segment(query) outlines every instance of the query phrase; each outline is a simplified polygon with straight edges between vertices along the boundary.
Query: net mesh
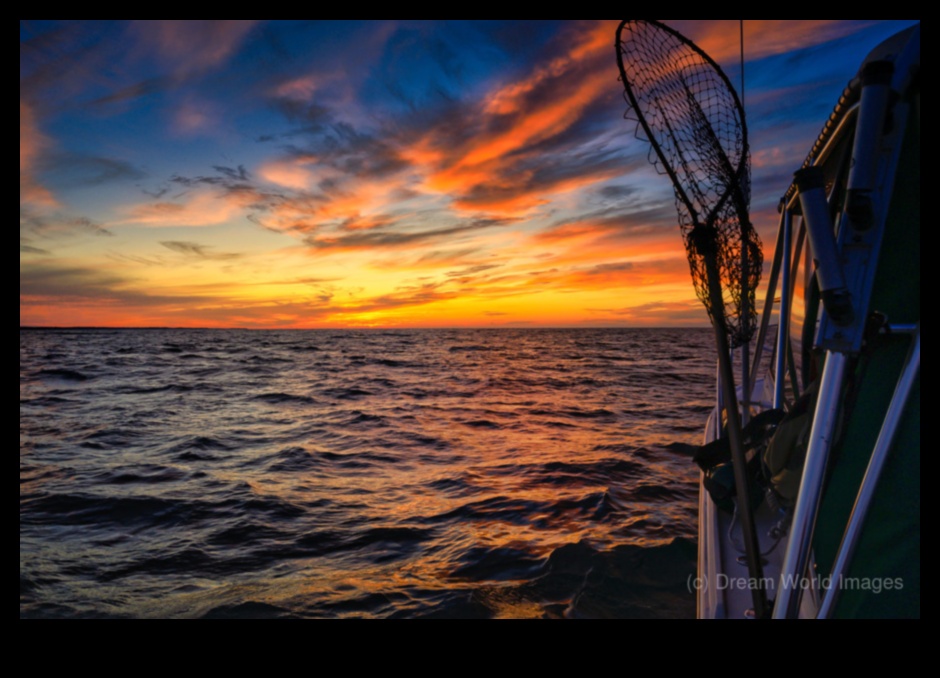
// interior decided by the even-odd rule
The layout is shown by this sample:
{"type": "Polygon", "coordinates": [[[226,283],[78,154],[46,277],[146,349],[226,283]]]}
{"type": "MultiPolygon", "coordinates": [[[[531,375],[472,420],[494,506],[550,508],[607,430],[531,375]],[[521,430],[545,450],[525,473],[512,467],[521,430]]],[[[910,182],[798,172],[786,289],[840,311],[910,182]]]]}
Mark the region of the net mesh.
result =
{"type": "Polygon", "coordinates": [[[618,62],[629,108],[624,117],[637,121],[637,136],[650,142],[652,149],[650,159],[660,172],[668,174],[673,182],[679,219],[696,292],[714,322],[726,329],[732,347],[748,342],[756,329],[755,294],[763,264],[761,242],[749,219],[750,188],[749,156],[744,111],[727,77],[713,61],[693,43],[670,28],[651,20],[631,20],[622,22],[617,35],[618,62]],[[710,278],[720,278],[720,291],[713,294],[710,290],[710,278]]]}

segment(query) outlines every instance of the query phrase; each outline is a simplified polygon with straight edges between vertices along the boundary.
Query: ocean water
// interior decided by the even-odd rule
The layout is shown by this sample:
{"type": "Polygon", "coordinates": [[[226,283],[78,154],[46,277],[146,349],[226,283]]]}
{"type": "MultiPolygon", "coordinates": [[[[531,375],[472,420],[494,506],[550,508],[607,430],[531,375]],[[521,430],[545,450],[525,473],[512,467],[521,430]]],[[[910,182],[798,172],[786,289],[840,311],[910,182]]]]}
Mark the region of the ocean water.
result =
{"type": "Polygon", "coordinates": [[[20,617],[195,617],[554,618],[693,617],[696,603],[687,581],[695,573],[697,470],[672,444],[699,443],[712,401],[715,367],[711,330],[644,329],[323,331],[20,329],[20,617]]]}

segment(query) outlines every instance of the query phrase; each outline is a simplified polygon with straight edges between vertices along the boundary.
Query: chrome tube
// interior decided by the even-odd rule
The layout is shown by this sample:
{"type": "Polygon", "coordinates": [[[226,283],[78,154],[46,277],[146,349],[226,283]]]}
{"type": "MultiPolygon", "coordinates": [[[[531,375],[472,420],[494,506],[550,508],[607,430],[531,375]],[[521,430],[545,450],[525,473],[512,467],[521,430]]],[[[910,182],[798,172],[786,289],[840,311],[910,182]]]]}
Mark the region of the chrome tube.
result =
{"type": "Polygon", "coordinates": [[[803,473],[790,530],[790,535],[784,559],[773,618],[795,618],[798,614],[800,598],[807,569],[813,534],[821,496],[826,467],[838,416],[848,358],[845,354],[828,351],[821,379],[803,473]]]}
{"type": "Polygon", "coordinates": [[[867,469],[851,514],[829,579],[831,583],[825,594],[816,618],[829,618],[839,599],[842,588],[841,584],[851,562],[881,474],[913,385],[919,372],[920,362],[920,332],[918,328],[888,408],[867,469]]]}
{"type": "Polygon", "coordinates": [[[740,348],[741,352],[742,385],[741,414],[742,427],[748,423],[750,414],[751,392],[751,382],[749,372],[749,342],[745,342],[740,348]]]}
{"type": "Polygon", "coordinates": [[[847,190],[846,211],[854,228],[862,232],[872,227],[874,220],[872,194],[875,188],[879,142],[884,133],[885,123],[891,92],[890,85],[894,67],[890,61],[874,61],[864,65],[859,76],[862,85],[859,117],[853,147],[851,168],[849,173],[847,190]]]}
{"type": "Polygon", "coordinates": [[[718,433],[716,437],[721,437],[721,432],[723,425],[724,395],[722,384],[721,359],[716,364],[716,396],[717,418],[717,429],[718,433]]]}
{"type": "Polygon", "coordinates": [[[778,332],[776,350],[773,408],[783,408],[784,402],[787,344],[789,337],[790,287],[790,267],[792,228],[792,214],[789,209],[785,209],[782,216],[782,222],[781,297],[778,319],[778,332]]]}
{"type": "MultiPolygon", "coordinates": [[[[859,110],[859,104],[856,102],[843,110],[842,117],[837,119],[830,118],[815,145],[813,151],[803,164],[804,168],[810,164],[821,166],[825,164],[838,144],[836,142],[841,139],[842,134],[854,124],[859,110]]],[[[798,201],[796,186],[791,184],[783,198],[785,207],[793,207],[798,201]]]]}
{"type": "MultiPolygon", "coordinates": [[[[805,220],[801,219],[799,226],[796,230],[795,238],[791,255],[790,270],[790,286],[788,298],[788,317],[792,320],[792,310],[796,287],[797,276],[801,269],[801,258],[806,257],[810,245],[806,243],[807,237],[805,220]]],[[[802,392],[800,381],[802,374],[798,377],[796,368],[790,360],[792,341],[787,341],[784,345],[787,349],[786,359],[791,368],[789,371],[791,387],[795,400],[802,392]]],[[[793,236],[792,221],[791,223],[791,240],[793,236]]],[[[801,384],[804,389],[806,384],[801,384]]],[[[807,261],[806,266],[810,266],[807,261]]]]}
{"type": "Polygon", "coordinates": [[[774,301],[781,262],[783,233],[783,222],[785,210],[781,210],[780,222],[778,229],[773,261],[768,279],[768,286],[762,313],[761,322],[758,333],[754,356],[751,365],[751,374],[758,375],[766,336],[773,310],[774,301]]]}
{"type": "Polygon", "coordinates": [[[816,262],[816,273],[823,305],[827,313],[838,326],[850,325],[854,318],[853,302],[847,286],[840,252],[837,245],[825,189],[825,177],[821,167],[813,166],[796,171],[795,176],[803,218],[811,244],[813,258],[816,262]]]}

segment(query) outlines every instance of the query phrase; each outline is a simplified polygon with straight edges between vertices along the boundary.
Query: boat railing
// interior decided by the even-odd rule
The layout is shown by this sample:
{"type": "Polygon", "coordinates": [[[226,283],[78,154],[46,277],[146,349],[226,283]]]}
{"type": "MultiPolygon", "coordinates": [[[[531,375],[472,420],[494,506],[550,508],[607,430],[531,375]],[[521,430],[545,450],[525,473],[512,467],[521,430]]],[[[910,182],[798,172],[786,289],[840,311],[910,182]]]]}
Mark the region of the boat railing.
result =
{"type": "MultiPolygon", "coordinates": [[[[750,375],[758,375],[774,312],[778,318],[772,360],[773,406],[786,409],[800,389],[799,367],[792,358],[791,325],[792,303],[802,244],[811,248],[817,265],[816,280],[821,289],[822,304],[818,316],[804,319],[815,326],[814,349],[826,351],[800,489],[795,505],[780,583],[803,581],[807,573],[814,530],[830,450],[842,402],[849,360],[859,352],[869,313],[868,306],[905,125],[906,109],[891,93],[910,85],[914,63],[919,63],[919,31],[902,53],[869,61],[846,90],[804,164],[804,184],[789,187],[780,204],[780,223],[750,375]]],[[[914,341],[887,414],[832,572],[843,573],[850,562],[858,534],[912,384],[919,370],[919,327],[914,333],[914,341]]],[[[776,619],[798,615],[801,586],[780,586],[773,615],[776,619]]],[[[819,616],[830,615],[838,593],[831,591],[824,597],[819,616]]]]}

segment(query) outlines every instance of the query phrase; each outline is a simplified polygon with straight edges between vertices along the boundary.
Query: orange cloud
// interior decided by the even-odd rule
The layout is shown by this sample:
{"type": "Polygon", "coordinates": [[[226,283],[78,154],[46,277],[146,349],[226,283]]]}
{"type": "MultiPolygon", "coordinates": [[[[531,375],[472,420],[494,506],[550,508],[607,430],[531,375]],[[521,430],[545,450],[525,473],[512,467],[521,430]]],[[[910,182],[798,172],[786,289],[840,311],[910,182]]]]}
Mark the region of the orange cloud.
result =
{"type": "Polygon", "coordinates": [[[640,215],[620,215],[609,218],[593,220],[589,219],[569,222],[538,232],[532,236],[533,244],[552,247],[561,246],[565,261],[589,260],[605,254],[634,259],[642,255],[659,257],[671,253],[684,252],[682,239],[678,226],[673,229],[646,220],[640,215]]]}
{"type": "Polygon", "coordinates": [[[553,192],[562,192],[612,176],[613,172],[600,172],[589,178],[582,174],[576,182],[570,178],[535,184],[534,169],[522,167],[540,143],[563,134],[581,119],[589,107],[617,92],[609,64],[611,51],[609,22],[575,26],[567,37],[571,47],[525,77],[499,86],[485,96],[477,108],[466,118],[475,130],[462,140],[454,138],[455,129],[449,126],[426,135],[402,155],[410,161],[424,165],[422,190],[452,195],[457,209],[518,215],[548,200],[553,192]]]}
{"type": "MultiPolygon", "coordinates": [[[[257,219],[267,227],[310,234],[308,241],[320,249],[337,249],[396,246],[401,242],[413,242],[409,233],[397,240],[391,232],[371,239],[345,238],[341,233],[352,230],[371,230],[403,222],[401,203],[411,197],[432,199],[443,194],[451,204],[434,207],[446,221],[454,221],[453,208],[464,214],[516,218],[586,186],[623,173],[623,167],[610,163],[599,167],[586,162],[581,166],[560,162],[547,168],[541,161],[545,152],[538,145],[558,138],[582,120],[588,108],[618,93],[611,66],[610,22],[597,22],[574,25],[560,43],[563,52],[534,69],[528,76],[498,85],[477,104],[468,104],[453,112],[454,124],[436,125],[413,140],[413,132],[399,130],[378,142],[367,135],[329,137],[320,158],[315,151],[263,164],[257,172],[264,180],[299,193],[269,201],[257,219]]],[[[308,75],[284,83],[275,90],[278,97],[292,99],[307,99],[323,86],[322,76],[308,75]]],[[[289,114],[303,120],[303,112],[290,105],[289,114]]],[[[449,230],[447,226],[435,226],[427,232],[449,230]]]]}
{"type": "Polygon", "coordinates": [[[181,226],[209,226],[224,223],[240,214],[251,202],[252,194],[240,194],[236,193],[224,194],[209,190],[200,190],[187,193],[184,200],[177,202],[160,202],[139,204],[126,208],[123,222],[158,227],[181,226]]]}
{"type": "MultiPolygon", "coordinates": [[[[348,178],[336,180],[338,184],[325,193],[310,194],[302,192],[294,195],[283,195],[266,201],[264,224],[277,230],[288,230],[311,235],[326,228],[343,232],[372,229],[393,224],[396,220],[386,213],[392,205],[399,203],[403,189],[401,180],[394,176],[376,179],[348,178]]],[[[298,190],[311,183],[313,174],[304,168],[293,165],[270,165],[262,168],[259,173],[268,180],[298,190]]],[[[318,239],[334,236],[316,235],[318,239]]]]}
{"type": "Polygon", "coordinates": [[[308,189],[312,185],[315,175],[307,167],[311,162],[307,160],[295,160],[288,161],[275,161],[265,163],[258,168],[258,173],[264,180],[277,185],[301,191],[308,189]]]}
{"type": "MultiPolygon", "coordinates": [[[[551,81],[543,84],[558,86],[563,79],[569,87],[556,98],[533,108],[519,106],[502,114],[514,117],[508,129],[497,131],[480,140],[474,140],[473,146],[457,164],[456,168],[471,167],[508,154],[541,140],[564,131],[577,119],[585,107],[602,96],[610,93],[610,75],[606,72],[585,73],[586,77],[569,77],[575,74],[577,64],[572,62],[570,71],[562,72],[551,81]]],[[[530,87],[535,90],[535,83],[530,87]]],[[[498,91],[495,96],[502,95],[498,91]]]]}
{"type": "Polygon", "coordinates": [[[371,179],[359,179],[346,182],[341,189],[335,191],[323,205],[319,211],[319,215],[325,219],[356,219],[360,216],[383,211],[391,204],[395,202],[395,194],[402,188],[402,181],[400,177],[393,175],[387,177],[371,179]]]}
{"type": "Polygon", "coordinates": [[[31,107],[21,99],[20,104],[20,202],[35,206],[46,207],[56,207],[58,203],[50,191],[39,183],[34,176],[35,165],[43,151],[51,145],[51,141],[39,131],[35,115],[31,107]]]}
{"type": "MultiPolygon", "coordinates": [[[[866,22],[847,22],[843,20],[745,20],[743,24],[745,56],[748,60],[761,58],[811,46],[850,35],[864,27],[866,22]]],[[[730,61],[737,63],[740,57],[740,26],[738,20],[663,20],[666,24],[680,32],[694,42],[719,63],[730,61]]]]}

